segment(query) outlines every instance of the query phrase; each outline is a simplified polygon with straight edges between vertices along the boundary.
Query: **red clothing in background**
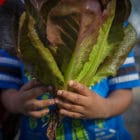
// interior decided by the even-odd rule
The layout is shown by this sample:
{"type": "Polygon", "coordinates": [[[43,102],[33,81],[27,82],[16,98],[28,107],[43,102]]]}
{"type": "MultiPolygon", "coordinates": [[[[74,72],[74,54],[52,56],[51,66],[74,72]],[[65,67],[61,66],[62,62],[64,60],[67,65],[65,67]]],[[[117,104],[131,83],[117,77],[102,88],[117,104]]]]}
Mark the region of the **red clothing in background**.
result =
{"type": "Polygon", "coordinates": [[[5,0],[0,0],[0,6],[4,4],[5,2],[5,0]]]}

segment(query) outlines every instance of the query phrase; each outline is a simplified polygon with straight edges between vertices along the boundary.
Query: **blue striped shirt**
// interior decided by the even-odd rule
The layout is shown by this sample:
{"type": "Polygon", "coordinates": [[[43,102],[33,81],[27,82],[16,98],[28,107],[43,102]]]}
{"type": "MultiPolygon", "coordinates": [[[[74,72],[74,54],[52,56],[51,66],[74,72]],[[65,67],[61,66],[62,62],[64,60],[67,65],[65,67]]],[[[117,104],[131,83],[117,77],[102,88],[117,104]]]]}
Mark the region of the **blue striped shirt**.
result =
{"type": "MultiPolygon", "coordinates": [[[[57,128],[57,134],[56,139],[59,140],[92,140],[96,139],[117,140],[125,140],[123,139],[131,140],[131,137],[125,128],[123,124],[121,116],[114,116],[116,117],[109,118],[105,120],[84,120],[74,119],[66,117],[62,120],[62,124],[61,126],[57,128]]],[[[91,86],[91,90],[95,91],[95,92],[103,97],[107,97],[110,93],[111,91],[120,89],[124,88],[128,89],[140,86],[140,83],[139,76],[135,68],[135,62],[132,51],[124,63],[120,68],[118,71],[118,73],[115,77],[111,77],[103,79],[100,83],[95,85],[96,86],[91,86]]],[[[24,82],[24,68],[23,64],[18,61],[17,58],[13,58],[8,55],[4,50],[0,50],[0,88],[19,88],[24,82]]],[[[44,125],[45,123],[49,121],[49,115],[40,119],[30,118],[32,117],[23,116],[21,126],[20,136],[19,140],[47,140],[46,135],[46,130],[48,126],[49,125],[44,125]]],[[[48,95],[49,94],[45,94],[39,98],[44,99],[49,98],[48,95]]]]}
{"type": "MultiPolygon", "coordinates": [[[[105,120],[101,119],[102,120],[86,120],[74,119],[67,117],[63,118],[61,126],[57,128],[56,135],[56,140],[108,140],[125,140],[123,139],[131,140],[131,136],[130,135],[125,128],[123,124],[122,117],[120,116],[114,116],[116,117],[112,117],[105,120]]],[[[98,94],[106,98],[113,90],[126,89],[130,89],[135,87],[140,86],[140,83],[139,76],[135,68],[134,69],[135,63],[133,53],[130,53],[128,57],[124,63],[120,68],[118,71],[118,73],[115,77],[111,77],[103,79],[100,83],[95,85],[96,86],[91,86],[91,90],[95,91],[98,94]]],[[[39,140],[39,139],[43,140],[47,140],[46,133],[46,132],[48,125],[43,125],[48,123],[49,121],[49,115],[46,116],[40,119],[36,119],[29,117],[24,116],[22,120],[20,138],[19,140],[39,140]]],[[[49,94],[45,94],[40,98],[42,99],[46,99],[48,95],[49,94]]]]}
{"type": "Polygon", "coordinates": [[[24,65],[20,62],[19,62],[17,58],[14,58],[10,56],[7,52],[2,49],[0,49],[0,88],[14,88],[19,89],[24,82],[25,81],[24,72],[24,65]]]}

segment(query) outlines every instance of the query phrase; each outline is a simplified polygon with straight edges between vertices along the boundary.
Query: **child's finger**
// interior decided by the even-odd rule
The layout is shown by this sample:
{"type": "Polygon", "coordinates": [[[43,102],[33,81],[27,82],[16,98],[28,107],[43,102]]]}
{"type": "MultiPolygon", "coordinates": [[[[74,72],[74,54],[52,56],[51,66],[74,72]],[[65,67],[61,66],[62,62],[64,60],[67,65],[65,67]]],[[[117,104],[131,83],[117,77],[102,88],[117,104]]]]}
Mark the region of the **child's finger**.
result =
{"type": "Polygon", "coordinates": [[[22,99],[26,101],[27,100],[34,99],[46,92],[48,91],[48,88],[43,86],[39,86],[41,87],[36,87],[24,92],[21,94],[22,98],[22,99]]]}
{"type": "Polygon", "coordinates": [[[68,102],[61,101],[60,99],[55,99],[55,103],[62,109],[64,109],[74,112],[81,113],[85,112],[84,107],[79,105],[72,104],[68,102]]]}
{"type": "Polygon", "coordinates": [[[69,87],[70,87],[76,91],[77,92],[85,96],[89,95],[91,91],[88,89],[89,88],[84,85],[75,81],[71,80],[70,82],[69,80],[69,87]]]}
{"type": "Polygon", "coordinates": [[[55,103],[54,99],[40,100],[35,99],[33,100],[29,101],[31,102],[26,103],[25,108],[27,109],[25,110],[31,111],[40,110],[38,109],[43,109],[51,105],[54,105],[55,103]]]}
{"type": "Polygon", "coordinates": [[[34,79],[32,80],[31,80],[27,83],[22,86],[20,90],[20,91],[24,91],[28,90],[37,86],[40,86],[42,84],[39,82],[35,79],[34,79]]]}
{"type": "Polygon", "coordinates": [[[58,90],[57,94],[58,96],[63,98],[63,99],[73,103],[76,104],[83,105],[83,104],[85,101],[85,96],[78,94],[68,91],[62,90],[58,90]]]}
{"type": "Polygon", "coordinates": [[[49,113],[49,110],[47,109],[42,109],[44,110],[36,111],[31,111],[26,114],[25,115],[37,118],[39,118],[43,117],[49,113]]]}
{"type": "Polygon", "coordinates": [[[61,115],[62,115],[73,118],[85,118],[83,114],[69,111],[64,109],[60,109],[60,111],[59,111],[61,115]]]}

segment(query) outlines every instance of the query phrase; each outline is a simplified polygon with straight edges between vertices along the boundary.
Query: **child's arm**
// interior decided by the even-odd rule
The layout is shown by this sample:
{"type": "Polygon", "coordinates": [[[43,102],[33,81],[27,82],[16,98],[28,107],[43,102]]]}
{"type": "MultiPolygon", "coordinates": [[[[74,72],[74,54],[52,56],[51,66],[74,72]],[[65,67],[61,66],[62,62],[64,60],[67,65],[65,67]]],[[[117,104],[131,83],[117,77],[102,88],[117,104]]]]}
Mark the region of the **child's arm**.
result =
{"type": "Polygon", "coordinates": [[[9,112],[16,113],[20,113],[26,115],[30,115],[30,116],[39,118],[46,115],[49,111],[47,107],[46,109],[47,106],[55,104],[53,99],[43,100],[37,100],[36,98],[41,95],[45,92],[47,92],[49,89],[45,87],[40,85],[41,84],[36,81],[37,80],[33,80],[29,82],[21,87],[20,90],[12,89],[8,89],[2,90],[1,96],[1,100],[4,106],[9,112]]]}
{"type": "Polygon", "coordinates": [[[107,98],[104,98],[92,91],[85,86],[81,84],[74,81],[70,81],[69,84],[69,86],[76,92],[72,92],[63,90],[59,90],[58,93],[58,98],[54,101],[59,105],[60,109],[60,113],[63,115],[76,118],[86,118],[90,119],[97,118],[108,118],[113,116],[118,115],[125,111],[131,103],[132,101],[132,91],[128,89],[117,90],[110,94],[111,95],[107,98]]]}

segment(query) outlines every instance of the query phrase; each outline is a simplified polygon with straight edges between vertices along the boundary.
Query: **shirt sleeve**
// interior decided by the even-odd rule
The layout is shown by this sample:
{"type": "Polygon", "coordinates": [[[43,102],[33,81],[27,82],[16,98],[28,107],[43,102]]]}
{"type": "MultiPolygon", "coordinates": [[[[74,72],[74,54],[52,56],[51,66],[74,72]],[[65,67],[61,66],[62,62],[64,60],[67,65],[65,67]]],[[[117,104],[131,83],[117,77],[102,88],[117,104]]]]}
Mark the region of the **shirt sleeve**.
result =
{"type": "Polygon", "coordinates": [[[19,89],[21,85],[25,82],[24,71],[24,66],[20,61],[19,62],[17,58],[12,57],[5,51],[1,49],[0,50],[0,88],[3,89],[8,88],[12,88],[19,89]]]}
{"type": "Polygon", "coordinates": [[[112,90],[123,89],[121,88],[125,89],[129,89],[140,86],[140,78],[138,73],[136,69],[136,65],[134,57],[134,52],[131,52],[127,58],[124,63],[120,68],[118,71],[116,76],[114,77],[110,77],[108,81],[109,85],[110,88],[109,88],[112,92],[112,90]]]}

